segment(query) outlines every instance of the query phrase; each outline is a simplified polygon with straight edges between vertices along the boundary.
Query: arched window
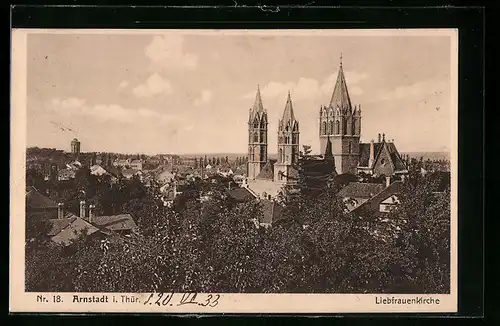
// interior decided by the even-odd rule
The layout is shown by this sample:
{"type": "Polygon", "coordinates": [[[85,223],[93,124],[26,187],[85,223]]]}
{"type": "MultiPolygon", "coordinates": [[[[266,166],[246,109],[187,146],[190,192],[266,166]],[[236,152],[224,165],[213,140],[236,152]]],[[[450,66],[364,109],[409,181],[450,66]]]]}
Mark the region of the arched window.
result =
{"type": "Polygon", "coordinates": [[[325,135],[327,134],[327,123],[325,120],[322,125],[322,134],[325,135]]]}
{"type": "Polygon", "coordinates": [[[352,134],[356,135],[357,134],[358,126],[358,120],[356,119],[354,119],[352,125],[352,134]]]}
{"type": "Polygon", "coordinates": [[[343,133],[344,135],[347,134],[347,120],[345,119],[343,119],[343,133]]]}
{"type": "Polygon", "coordinates": [[[283,157],[283,151],[280,147],[279,152],[279,156],[280,162],[284,162],[283,157]]]}
{"type": "Polygon", "coordinates": [[[260,128],[265,129],[266,127],[266,121],[263,117],[262,121],[261,119],[260,128]]]}
{"type": "Polygon", "coordinates": [[[340,124],[338,120],[336,120],[335,125],[335,134],[340,134],[340,124]]]}
{"type": "Polygon", "coordinates": [[[253,136],[254,140],[253,138],[254,142],[258,142],[259,141],[258,138],[258,134],[256,131],[254,134],[254,138],[253,136]]]}
{"type": "Polygon", "coordinates": [[[259,122],[257,118],[255,118],[253,126],[255,128],[259,128],[259,122]]]}
{"type": "Polygon", "coordinates": [[[296,144],[297,143],[296,139],[296,137],[297,139],[296,134],[292,134],[292,144],[296,144]]]}
{"type": "Polygon", "coordinates": [[[263,143],[265,142],[265,134],[262,130],[260,134],[260,142],[263,143]]]}
{"type": "Polygon", "coordinates": [[[327,133],[331,134],[334,134],[334,125],[333,121],[330,121],[329,132],[327,133]]]}
{"type": "Polygon", "coordinates": [[[352,151],[352,144],[350,141],[348,144],[348,152],[351,153],[352,151]]]}

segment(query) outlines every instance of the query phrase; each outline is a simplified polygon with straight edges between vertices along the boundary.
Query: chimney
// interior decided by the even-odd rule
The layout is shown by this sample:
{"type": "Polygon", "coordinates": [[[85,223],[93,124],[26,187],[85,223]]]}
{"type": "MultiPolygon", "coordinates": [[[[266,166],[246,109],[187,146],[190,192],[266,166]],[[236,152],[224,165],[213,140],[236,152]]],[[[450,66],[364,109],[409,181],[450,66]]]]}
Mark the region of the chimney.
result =
{"type": "Polygon", "coordinates": [[[385,141],[385,132],[382,136],[382,141],[385,141]]]}
{"type": "Polygon", "coordinates": [[[386,187],[390,187],[389,186],[391,183],[391,177],[389,176],[387,176],[385,177],[386,181],[386,187]]]}
{"type": "MultiPolygon", "coordinates": [[[[374,162],[374,140],[372,139],[370,143],[370,153],[368,165],[369,167],[373,167],[372,166],[374,162]]],[[[380,137],[380,134],[379,135],[380,137]]]]}
{"type": "Polygon", "coordinates": [[[95,205],[89,205],[89,211],[88,222],[91,223],[92,223],[92,221],[94,217],[94,213],[95,205]]]}
{"type": "Polygon", "coordinates": [[[86,212],[85,201],[83,200],[81,201],[80,202],[80,218],[83,218],[83,220],[86,216],[86,212]]]}
{"type": "Polygon", "coordinates": [[[381,135],[382,134],[378,133],[378,141],[380,144],[381,140],[381,135]]]}
{"type": "Polygon", "coordinates": [[[63,219],[64,217],[64,204],[62,203],[58,203],[58,219],[63,219]]]}

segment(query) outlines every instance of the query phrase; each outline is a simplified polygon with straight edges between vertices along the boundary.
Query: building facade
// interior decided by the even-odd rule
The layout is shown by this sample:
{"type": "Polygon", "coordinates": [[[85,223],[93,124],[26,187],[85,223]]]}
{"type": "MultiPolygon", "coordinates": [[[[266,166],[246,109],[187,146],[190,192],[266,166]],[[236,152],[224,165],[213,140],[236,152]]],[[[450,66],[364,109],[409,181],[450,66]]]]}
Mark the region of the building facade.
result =
{"type": "Polygon", "coordinates": [[[267,161],[268,146],[267,139],[267,130],[268,122],[267,113],[263,106],[259,88],[258,86],[255,102],[249,113],[248,128],[248,133],[249,137],[248,142],[248,154],[247,175],[249,179],[255,179],[259,174],[267,161]]]}
{"type": "Polygon", "coordinates": [[[319,129],[320,147],[321,153],[325,152],[328,137],[332,143],[332,150],[336,167],[339,173],[351,173],[355,174],[359,159],[359,151],[361,128],[361,109],[359,105],[352,106],[341,61],[336,82],[330,102],[328,106],[321,106],[319,113],[319,129]]]}
{"type": "Polygon", "coordinates": [[[278,157],[277,161],[274,165],[274,181],[280,183],[289,183],[292,181],[287,177],[292,174],[298,162],[299,156],[299,123],[295,118],[290,92],[288,96],[282,118],[279,122],[278,129],[278,157]]]}
{"type": "Polygon", "coordinates": [[[80,140],[79,142],[77,138],[74,138],[71,142],[71,153],[77,158],[79,156],[80,152],[80,144],[81,146],[80,140]]]}

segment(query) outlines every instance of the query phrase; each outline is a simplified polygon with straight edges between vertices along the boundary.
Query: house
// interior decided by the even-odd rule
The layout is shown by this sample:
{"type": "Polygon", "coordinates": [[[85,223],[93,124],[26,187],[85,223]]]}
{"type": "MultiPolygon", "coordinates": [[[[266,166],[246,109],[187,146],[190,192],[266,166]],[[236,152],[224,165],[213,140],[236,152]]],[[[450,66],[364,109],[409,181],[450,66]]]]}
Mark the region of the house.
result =
{"type": "Polygon", "coordinates": [[[112,165],[116,167],[125,168],[129,168],[130,166],[130,160],[128,159],[118,159],[114,161],[112,165]]]}
{"type": "Polygon", "coordinates": [[[125,169],[120,173],[122,174],[124,178],[129,179],[134,178],[132,177],[136,176],[142,177],[142,172],[141,170],[131,169],[125,169]]]}
{"type": "Polygon", "coordinates": [[[67,246],[71,244],[75,240],[79,238],[82,234],[86,234],[88,236],[94,236],[99,233],[99,229],[94,226],[82,218],[73,215],[73,216],[68,217],[60,219],[54,219],[48,220],[50,227],[49,231],[47,235],[50,237],[53,242],[67,246]]]}
{"type": "Polygon", "coordinates": [[[126,235],[132,232],[138,228],[134,220],[130,214],[117,214],[119,215],[103,216],[97,216],[89,217],[89,223],[96,227],[100,229],[104,229],[112,231],[122,235],[126,235]]]}
{"type": "Polygon", "coordinates": [[[58,209],[59,205],[55,201],[44,195],[39,192],[35,187],[29,186],[26,190],[26,217],[31,219],[32,218],[37,218],[52,219],[58,217],[58,209]]]}
{"type": "Polygon", "coordinates": [[[166,184],[171,183],[174,179],[175,178],[173,173],[172,172],[168,170],[164,170],[156,176],[156,180],[161,184],[166,184]]]}
{"type": "Polygon", "coordinates": [[[400,202],[398,196],[403,186],[403,182],[399,181],[395,181],[370,198],[370,199],[364,202],[356,208],[351,211],[356,212],[361,212],[364,210],[371,212],[376,212],[377,214],[381,214],[391,212],[400,202]]]}
{"type": "Polygon", "coordinates": [[[219,167],[217,170],[218,174],[221,176],[225,177],[232,176],[233,174],[233,172],[231,168],[229,167],[219,167]]]}
{"type": "Polygon", "coordinates": [[[144,169],[143,168],[143,161],[138,159],[134,160],[132,160],[129,165],[131,169],[140,170],[144,169]]]}
{"type": "Polygon", "coordinates": [[[408,170],[405,163],[393,142],[387,142],[384,135],[381,137],[380,133],[378,136],[378,142],[374,143],[373,139],[370,143],[359,143],[359,149],[360,153],[359,162],[356,172],[361,173],[361,172],[375,176],[379,176],[383,175],[387,176],[398,175],[404,175],[408,173],[408,170]]]}
{"type": "Polygon", "coordinates": [[[72,168],[65,168],[67,169],[62,169],[58,170],[58,181],[68,181],[74,179],[76,175],[76,170],[75,170],[72,168]]]}
{"type": "Polygon", "coordinates": [[[258,196],[250,190],[247,188],[241,187],[237,187],[239,188],[234,188],[230,190],[228,190],[228,194],[230,198],[231,198],[237,202],[244,202],[253,200],[257,198],[258,196]]]}
{"type": "Polygon", "coordinates": [[[386,186],[383,184],[373,183],[369,183],[351,182],[339,191],[337,195],[343,200],[347,207],[347,211],[351,211],[370,199],[374,196],[382,191],[386,186]]]}
{"type": "Polygon", "coordinates": [[[93,175],[97,176],[101,176],[109,173],[104,168],[97,164],[90,167],[90,173],[93,175]]]}
{"type": "Polygon", "coordinates": [[[82,167],[82,163],[78,161],[74,160],[76,161],[71,162],[67,164],[66,165],[67,169],[73,170],[75,171],[81,168],[82,167]]]}

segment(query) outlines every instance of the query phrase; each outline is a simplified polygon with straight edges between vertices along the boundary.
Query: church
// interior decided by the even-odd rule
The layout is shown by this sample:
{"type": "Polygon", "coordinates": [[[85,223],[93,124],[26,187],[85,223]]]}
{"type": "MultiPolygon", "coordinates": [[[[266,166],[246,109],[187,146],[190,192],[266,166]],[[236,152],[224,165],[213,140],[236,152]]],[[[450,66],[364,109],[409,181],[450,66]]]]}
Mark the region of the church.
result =
{"type": "MultiPolygon", "coordinates": [[[[333,175],[349,173],[354,174],[364,173],[374,176],[384,176],[403,175],[408,172],[406,166],[393,141],[385,141],[385,134],[379,134],[376,142],[372,139],[369,144],[360,142],[362,128],[361,119],[361,105],[352,105],[343,69],[341,56],[339,71],[329,104],[320,106],[318,117],[319,121],[318,131],[320,146],[320,153],[309,158],[308,162],[316,162],[310,166],[321,167],[321,171],[330,170],[333,175]]],[[[282,117],[278,122],[277,139],[277,159],[268,159],[268,117],[262,101],[259,87],[258,86],[254,105],[250,108],[248,124],[248,153],[247,180],[245,186],[257,196],[263,198],[271,198],[276,196],[284,185],[288,185],[296,183],[298,179],[297,165],[299,160],[299,123],[294,114],[292,99],[289,91],[282,117]]]]}

